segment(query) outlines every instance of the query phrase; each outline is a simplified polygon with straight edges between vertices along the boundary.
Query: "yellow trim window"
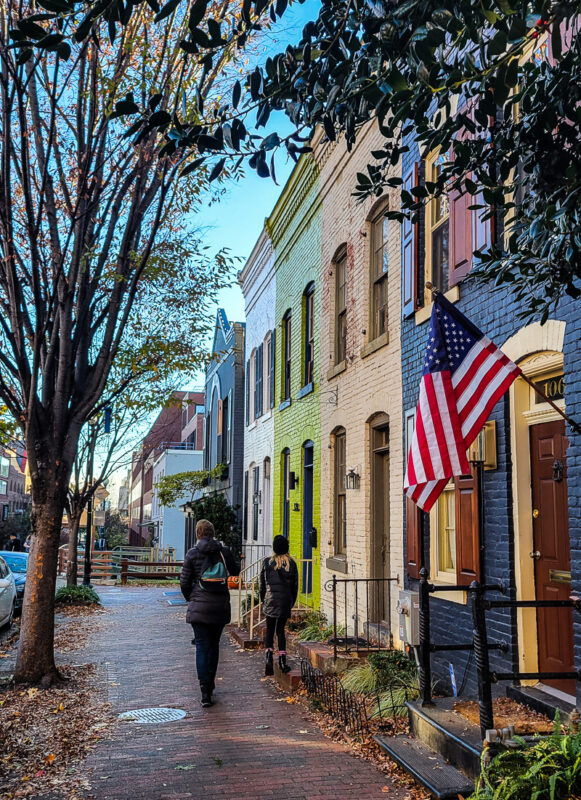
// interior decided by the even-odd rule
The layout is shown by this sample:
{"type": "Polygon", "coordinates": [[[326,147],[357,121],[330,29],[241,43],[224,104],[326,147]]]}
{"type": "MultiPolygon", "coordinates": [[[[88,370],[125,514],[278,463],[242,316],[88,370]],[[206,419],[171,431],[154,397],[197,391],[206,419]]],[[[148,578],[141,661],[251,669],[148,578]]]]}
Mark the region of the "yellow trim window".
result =
{"type": "Polygon", "coordinates": [[[450,481],[445,488],[437,503],[436,520],[437,524],[436,573],[438,579],[451,583],[455,583],[457,567],[456,550],[455,490],[454,481],[450,481]]]}
{"type": "MultiPolygon", "coordinates": [[[[441,291],[446,291],[449,286],[449,201],[447,193],[428,201],[426,212],[426,274],[434,285],[441,291]]],[[[441,174],[443,166],[446,162],[446,157],[438,153],[432,153],[425,159],[426,182],[436,182],[441,174]]]]}

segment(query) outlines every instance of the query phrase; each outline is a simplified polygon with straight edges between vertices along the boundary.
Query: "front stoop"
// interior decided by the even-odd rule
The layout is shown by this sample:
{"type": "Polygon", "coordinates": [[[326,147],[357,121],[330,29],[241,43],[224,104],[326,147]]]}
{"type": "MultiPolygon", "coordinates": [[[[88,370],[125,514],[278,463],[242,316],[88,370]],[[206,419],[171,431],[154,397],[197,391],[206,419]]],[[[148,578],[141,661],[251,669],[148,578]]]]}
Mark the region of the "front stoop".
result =
{"type": "Polygon", "coordinates": [[[562,723],[571,723],[570,713],[574,710],[575,706],[542,690],[534,686],[525,686],[519,687],[510,685],[506,687],[506,693],[507,697],[511,698],[537,712],[544,714],[550,719],[554,719],[557,711],[559,711],[560,719],[562,723]]]}
{"type": "Polygon", "coordinates": [[[422,706],[419,701],[407,702],[410,725],[410,730],[414,737],[456,767],[473,781],[480,775],[480,762],[482,750],[482,743],[479,727],[452,709],[457,698],[439,698],[432,705],[422,706]]]}
{"type": "Polygon", "coordinates": [[[345,672],[347,668],[358,661],[356,657],[338,654],[336,662],[334,660],[332,647],[321,642],[297,642],[295,648],[298,656],[306,660],[314,667],[320,670],[326,674],[335,674],[345,672]]]}
{"type": "Polygon", "coordinates": [[[292,660],[289,660],[289,666],[291,666],[291,671],[287,673],[283,673],[279,668],[277,661],[275,658],[274,671],[274,675],[275,679],[282,689],[291,694],[298,690],[302,686],[301,670],[293,665],[292,660]]]}
{"type": "Polygon", "coordinates": [[[234,639],[240,646],[242,648],[246,650],[258,649],[262,647],[263,643],[263,638],[253,638],[251,639],[247,630],[232,626],[229,631],[234,639]]]}
{"type": "Polygon", "coordinates": [[[388,755],[409,773],[433,795],[438,800],[456,800],[460,797],[466,798],[474,791],[474,784],[458,770],[447,762],[441,755],[437,754],[419,740],[401,734],[389,737],[375,736],[375,740],[388,755]]]}

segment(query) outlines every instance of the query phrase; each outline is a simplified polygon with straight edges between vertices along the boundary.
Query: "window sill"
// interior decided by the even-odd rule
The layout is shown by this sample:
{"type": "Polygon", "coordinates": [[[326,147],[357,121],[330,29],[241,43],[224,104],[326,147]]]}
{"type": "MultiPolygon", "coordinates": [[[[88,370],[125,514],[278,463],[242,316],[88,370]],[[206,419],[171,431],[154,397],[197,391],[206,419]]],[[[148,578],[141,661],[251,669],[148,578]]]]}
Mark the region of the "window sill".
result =
{"type": "Polygon", "coordinates": [[[302,387],[298,393],[298,399],[300,399],[308,395],[314,391],[314,384],[312,380],[310,383],[302,387]]]}
{"type": "MultiPolygon", "coordinates": [[[[415,313],[415,318],[416,326],[426,321],[430,318],[433,305],[431,301],[417,311],[415,313]]],[[[452,303],[456,303],[460,298],[460,290],[458,284],[447,291],[444,295],[446,299],[452,303]]]]}
{"type": "Polygon", "coordinates": [[[348,574],[348,567],[347,563],[346,558],[334,557],[327,557],[325,565],[327,569],[344,574],[348,574]]]}
{"type": "MultiPolygon", "coordinates": [[[[438,591],[431,596],[435,598],[462,605],[467,605],[468,592],[464,591],[451,591],[447,592],[445,591],[438,591]]],[[[441,587],[439,586],[453,585],[440,580],[433,580],[432,583],[436,586],[441,587]]]]}
{"type": "Polygon", "coordinates": [[[344,360],[329,369],[327,373],[327,381],[332,379],[346,370],[347,366],[347,362],[348,361],[344,360]]]}
{"type": "Polygon", "coordinates": [[[386,332],[372,340],[362,347],[360,352],[361,358],[365,358],[383,347],[389,343],[389,333],[387,330],[386,332]]]}
{"type": "Polygon", "coordinates": [[[257,426],[257,419],[255,419],[247,425],[247,430],[250,431],[256,428],[257,426]]]}
{"type": "Polygon", "coordinates": [[[287,408],[291,405],[291,398],[287,398],[280,403],[278,408],[279,412],[287,408]]]}

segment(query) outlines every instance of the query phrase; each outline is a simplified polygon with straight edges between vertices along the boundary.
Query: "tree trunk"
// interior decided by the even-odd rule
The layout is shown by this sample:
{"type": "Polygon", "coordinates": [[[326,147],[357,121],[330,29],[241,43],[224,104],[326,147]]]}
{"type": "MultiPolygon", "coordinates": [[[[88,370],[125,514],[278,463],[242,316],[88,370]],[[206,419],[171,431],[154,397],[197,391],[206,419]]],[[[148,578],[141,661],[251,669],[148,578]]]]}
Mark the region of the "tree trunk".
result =
{"type": "Polygon", "coordinates": [[[54,610],[59,541],[65,504],[60,492],[55,492],[52,497],[47,493],[43,504],[33,504],[33,529],[27,574],[27,581],[24,599],[18,652],[14,678],[16,683],[40,683],[44,688],[52,685],[59,677],[54,658],[54,610]]]}
{"type": "Polygon", "coordinates": [[[67,587],[76,586],[78,578],[78,533],[80,525],[81,511],[73,513],[71,510],[70,521],[70,530],[68,548],[68,559],[66,575],[67,575],[67,587]]]}

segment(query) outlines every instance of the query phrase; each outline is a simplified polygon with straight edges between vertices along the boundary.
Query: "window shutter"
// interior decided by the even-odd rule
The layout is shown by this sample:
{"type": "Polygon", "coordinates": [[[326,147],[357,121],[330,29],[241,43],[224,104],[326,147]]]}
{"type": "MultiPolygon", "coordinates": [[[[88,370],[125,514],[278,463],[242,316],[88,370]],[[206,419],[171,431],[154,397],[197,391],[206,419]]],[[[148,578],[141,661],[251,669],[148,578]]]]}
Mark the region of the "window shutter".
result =
{"type": "Polygon", "coordinates": [[[275,375],[276,353],[276,329],[273,329],[271,333],[271,353],[270,376],[270,408],[273,408],[275,404],[275,375]]]}
{"type": "MultiPolygon", "coordinates": [[[[402,314],[404,318],[413,314],[419,306],[418,289],[418,271],[417,267],[418,255],[418,235],[419,227],[418,223],[413,223],[405,219],[402,226],[402,314]]],[[[403,189],[409,192],[418,182],[418,165],[417,162],[404,178],[403,189]]]]}
{"type": "Polygon", "coordinates": [[[250,425],[249,424],[250,402],[250,360],[248,359],[246,363],[246,417],[246,426],[250,425]]]}
{"type": "Polygon", "coordinates": [[[459,585],[469,585],[473,580],[480,581],[481,576],[480,563],[479,493],[477,467],[473,466],[471,474],[455,478],[456,551],[457,573],[457,581],[459,585]]]}
{"type": "Polygon", "coordinates": [[[459,190],[452,190],[449,195],[450,232],[449,253],[449,282],[450,286],[457,283],[468,274],[471,266],[473,249],[472,244],[472,212],[467,208],[473,204],[472,197],[468,192],[461,194],[459,190]]]}
{"type": "Polygon", "coordinates": [[[217,435],[221,435],[223,432],[223,399],[219,398],[218,401],[218,410],[217,431],[217,435]]]}
{"type": "Polygon", "coordinates": [[[262,415],[263,397],[263,344],[260,344],[257,351],[256,362],[256,399],[255,404],[256,406],[255,415],[256,419],[262,415]]]}
{"type": "Polygon", "coordinates": [[[420,575],[421,561],[421,510],[410,498],[406,496],[406,555],[407,573],[409,577],[419,579],[420,575]]]}

